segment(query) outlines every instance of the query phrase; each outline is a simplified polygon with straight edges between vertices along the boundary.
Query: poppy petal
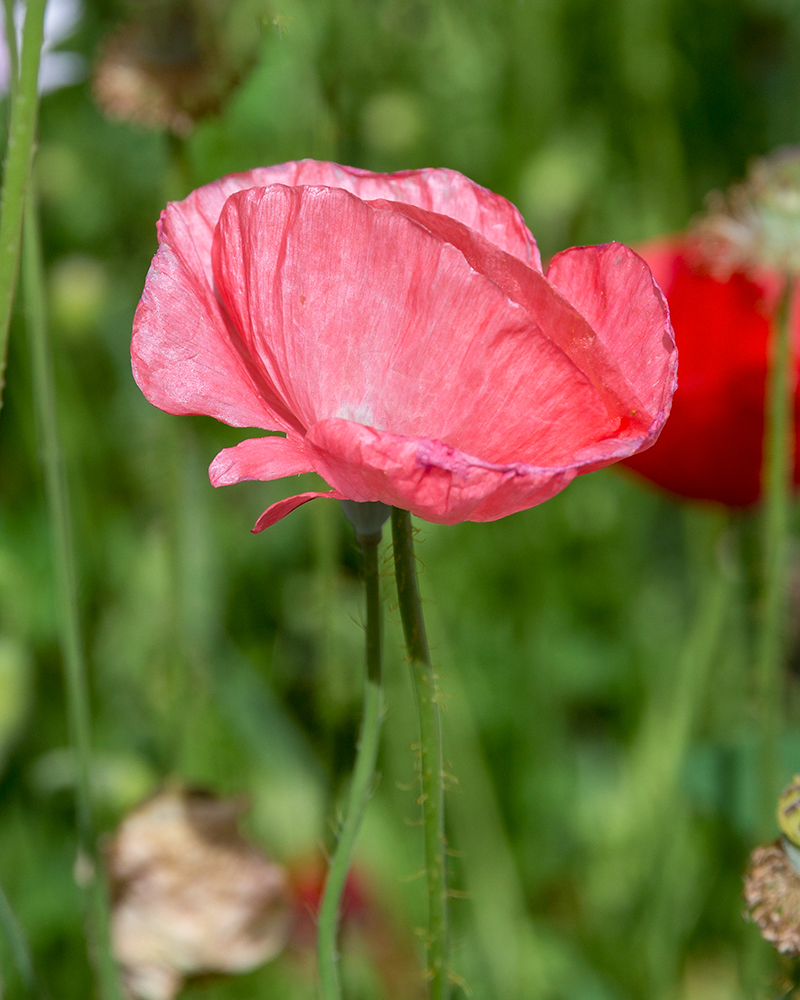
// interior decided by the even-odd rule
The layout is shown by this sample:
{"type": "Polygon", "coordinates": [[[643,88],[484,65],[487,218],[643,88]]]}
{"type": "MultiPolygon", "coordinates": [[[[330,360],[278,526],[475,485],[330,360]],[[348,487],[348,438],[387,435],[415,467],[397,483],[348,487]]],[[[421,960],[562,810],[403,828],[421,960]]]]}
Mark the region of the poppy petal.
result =
{"type": "Polygon", "coordinates": [[[547,278],[587,321],[615,359],[621,372],[633,387],[641,402],[653,415],[652,442],[666,420],[677,381],[677,354],[667,303],[645,261],[631,249],[618,243],[608,245],[572,248],[555,255],[548,269],[547,278]]]}
{"type": "Polygon", "coordinates": [[[248,439],[233,447],[222,450],[214,459],[209,469],[210,482],[216,487],[249,480],[267,481],[292,475],[313,471],[313,467],[301,448],[289,439],[277,436],[248,439]]]}
{"type": "Polygon", "coordinates": [[[252,533],[259,533],[274,524],[299,507],[312,500],[319,498],[347,499],[335,490],[328,492],[309,492],[293,496],[277,502],[273,504],[262,513],[256,522],[255,526],[251,529],[252,533]]]}
{"type": "Polygon", "coordinates": [[[159,230],[160,246],[148,273],[143,293],[135,314],[131,352],[134,378],[148,400],[167,412],[178,414],[205,414],[235,426],[279,430],[296,429],[296,422],[281,404],[242,346],[240,336],[232,329],[217,301],[195,239],[204,229],[203,220],[172,203],[162,214],[159,230]]]}
{"type": "Polygon", "coordinates": [[[404,203],[447,216],[478,232],[495,245],[541,272],[541,261],[536,242],[516,207],[506,199],[483,187],[456,171],[443,168],[430,168],[387,174],[381,174],[328,162],[306,159],[230,175],[196,190],[182,203],[202,217],[206,224],[204,244],[209,253],[214,226],[228,197],[238,191],[277,184],[293,187],[306,186],[323,186],[343,189],[365,201],[382,199],[404,203]]]}
{"type": "Polygon", "coordinates": [[[457,223],[418,209],[413,219],[397,202],[365,203],[343,191],[326,188],[276,186],[240,192],[229,199],[220,218],[212,250],[217,290],[232,320],[268,380],[306,428],[324,419],[343,418],[411,437],[428,436],[493,463],[519,460],[542,466],[566,462],[573,451],[617,432],[631,401],[614,395],[612,378],[620,373],[584,320],[542,276],[457,223]],[[497,273],[503,268],[521,273],[514,289],[501,287],[497,273]],[[448,242],[446,222],[459,237],[448,242]],[[598,368],[598,350],[608,361],[598,368]],[[534,290],[517,293],[527,282],[534,290]]]}
{"type": "Polygon", "coordinates": [[[376,501],[404,508],[425,519],[437,523],[451,524],[466,520],[493,520],[542,502],[564,488],[580,472],[577,466],[542,468],[515,463],[498,466],[460,452],[439,441],[390,434],[346,420],[327,420],[311,427],[304,443],[317,471],[343,495],[357,501],[376,501]]]}
{"type": "MultiPolygon", "coordinates": [[[[674,397],[670,418],[654,447],[628,460],[626,464],[645,477],[680,496],[738,507],[753,504],[760,497],[765,393],[771,321],[776,312],[781,280],[775,272],[716,276],[709,271],[692,240],[681,236],[644,245],[640,251],[667,296],[680,354],[680,383],[674,397]]],[[[795,320],[795,344],[800,343],[800,321],[795,320]]],[[[796,407],[795,419],[800,427],[800,411],[796,407]]],[[[795,481],[800,477],[796,454],[795,481]]],[[[794,316],[800,317],[795,304],[794,316]]]]}
{"type": "MultiPolygon", "coordinates": [[[[651,402],[630,377],[630,365],[622,364],[618,344],[610,340],[606,326],[615,334],[614,317],[608,317],[608,282],[594,280],[585,294],[588,316],[580,312],[547,278],[497,250],[472,231],[449,219],[404,205],[393,205],[393,209],[413,219],[434,234],[458,247],[471,267],[491,280],[513,301],[526,309],[534,325],[556,345],[592,383],[610,411],[635,435],[642,429],[649,429],[657,413],[652,411],[651,402]]],[[[647,356],[675,361],[674,346],[666,305],[659,289],[655,287],[644,261],[621,244],[613,244],[603,248],[578,248],[578,270],[594,264],[597,256],[593,251],[614,249],[615,268],[623,260],[628,267],[627,304],[636,303],[644,315],[643,334],[647,356]],[[646,324],[655,308],[655,323],[646,324]],[[665,324],[669,340],[665,342],[665,324]]],[[[485,408],[477,399],[474,407],[485,421],[485,408]]],[[[607,264],[610,253],[600,259],[607,264]]],[[[563,433],[563,422],[559,421],[559,432],[563,433]]],[[[564,281],[567,291],[571,286],[570,281],[564,281]]],[[[540,370],[538,363],[531,368],[540,370]]]]}

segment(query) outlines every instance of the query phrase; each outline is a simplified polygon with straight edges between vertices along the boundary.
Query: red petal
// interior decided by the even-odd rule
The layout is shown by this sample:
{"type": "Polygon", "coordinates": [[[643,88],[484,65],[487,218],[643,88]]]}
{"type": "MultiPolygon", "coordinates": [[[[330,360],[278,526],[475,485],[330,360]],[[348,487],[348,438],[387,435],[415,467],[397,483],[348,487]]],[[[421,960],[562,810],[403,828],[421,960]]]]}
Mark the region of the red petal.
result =
{"type": "Polygon", "coordinates": [[[313,471],[313,467],[301,447],[286,438],[278,437],[264,437],[253,439],[247,439],[234,447],[222,450],[215,458],[208,469],[212,485],[216,487],[248,480],[268,481],[292,475],[313,471]]]}
{"type": "Polygon", "coordinates": [[[259,533],[277,522],[297,508],[314,499],[319,498],[346,499],[335,490],[328,492],[310,492],[293,496],[272,504],[258,519],[251,533],[259,533]]]}
{"type": "MultiPolygon", "coordinates": [[[[627,464],[657,484],[685,497],[717,501],[730,506],[745,506],[759,499],[764,421],[764,401],[769,335],[781,283],[776,274],[760,274],[755,278],[735,273],[725,280],[715,278],[696,261],[696,252],[682,237],[648,245],[641,250],[667,295],[680,356],[680,383],[674,397],[672,412],[660,437],[651,450],[633,457],[627,464]]],[[[800,366],[800,301],[794,301],[795,364],[800,366]]],[[[800,413],[795,412],[795,421],[800,430],[800,413]]],[[[795,482],[800,471],[795,458],[795,482]]]]}

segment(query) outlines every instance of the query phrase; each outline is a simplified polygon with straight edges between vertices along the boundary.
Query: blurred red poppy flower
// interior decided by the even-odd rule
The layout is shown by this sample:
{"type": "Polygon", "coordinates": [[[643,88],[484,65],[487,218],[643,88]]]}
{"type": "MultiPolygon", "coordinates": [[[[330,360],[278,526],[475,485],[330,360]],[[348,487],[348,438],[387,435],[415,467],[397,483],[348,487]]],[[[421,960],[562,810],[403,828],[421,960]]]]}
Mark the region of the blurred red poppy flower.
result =
{"type": "Polygon", "coordinates": [[[233,425],[284,433],[247,440],[218,454],[209,471],[214,486],[316,471],[332,486],[332,492],[302,494],[270,506],[255,525],[259,531],[311,498],[323,496],[396,505],[432,522],[489,521],[541,503],[565,487],[576,476],[633,454],[653,444],[668,414],[677,361],[666,303],[640,256],[620,244],[570,249],[554,257],[545,276],[534,240],[513,205],[452,170],[432,169],[385,175],[305,160],[228,176],[166,207],[159,224],[159,244],[134,321],[132,356],[135,379],[150,402],[171,413],[209,415],[233,425]]]}
{"type": "MultiPolygon", "coordinates": [[[[671,416],[655,447],[626,460],[626,464],[653,482],[683,497],[715,501],[731,506],[747,506],[759,499],[769,333],[778,307],[782,278],[765,270],[748,275],[736,271],[725,279],[712,275],[692,237],[676,237],[640,249],[667,298],[681,360],[680,385],[674,396],[671,416]]],[[[800,323],[796,323],[795,337],[800,347],[800,323]]],[[[795,482],[799,478],[795,462],[795,482]]]]}
{"type": "MultiPolygon", "coordinates": [[[[388,900],[382,899],[378,887],[357,861],[348,873],[340,903],[340,933],[347,951],[347,938],[357,938],[356,951],[367,951],[383,986],[383,994],[393,1000],[419,1000],[421,971],[414,937],[410,927],[402,923],[394,909],[387,908],[388,900]]],[[[298,958],[314,954],[317,932],[317,920],[323,897],[327,867],[322,857],[305,857],[296,858],[288,867],[289,885],[294,912],[288,949],[298,958]]]]}

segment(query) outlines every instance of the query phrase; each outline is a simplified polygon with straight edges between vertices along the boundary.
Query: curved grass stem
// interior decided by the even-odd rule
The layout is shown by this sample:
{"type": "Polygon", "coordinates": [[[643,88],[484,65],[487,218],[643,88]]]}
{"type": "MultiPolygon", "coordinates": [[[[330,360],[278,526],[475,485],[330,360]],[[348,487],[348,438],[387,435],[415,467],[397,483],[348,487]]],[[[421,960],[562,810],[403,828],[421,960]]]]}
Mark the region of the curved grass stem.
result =
{"type": "Polygon", "coordinates": [[[420,721],[420,756],[428,905],[428,935],[427,939],[428,971],[431,1000],[447,1000],[450,993],[449,966],[449,941],[442,736],[435,677],[431,661],[419,594],[413,543],[410,512],[394,508],[392,512],[393,543],[399,605],[414,685],[420,721]]]}
{"type": "Polygon", "coordinates": [[[378,551],[381,533],[357,537],[361,548],[366,595],[366,672],[362,721],[354,770],[343,820],[329,868],[318,920],[317,951],[321,999],[326,1000],[341,1000],[341,989],[337,942],[342,897],[353,851],[367,805],[373,790],[382,714],[381,673],[381,620],[378,551]]]}

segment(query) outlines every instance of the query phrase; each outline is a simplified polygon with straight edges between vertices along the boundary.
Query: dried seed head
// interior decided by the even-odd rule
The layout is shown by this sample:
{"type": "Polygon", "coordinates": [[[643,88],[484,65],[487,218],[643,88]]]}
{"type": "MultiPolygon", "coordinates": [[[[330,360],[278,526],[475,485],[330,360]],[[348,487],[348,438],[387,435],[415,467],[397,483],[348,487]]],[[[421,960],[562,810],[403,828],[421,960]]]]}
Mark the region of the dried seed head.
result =
{"type": "Polygon", "coordinates": [[[751,854],[749,868],[746,875],[743,894],[747,907],[746,917],[758,925],[763,938],[772,943],[780,954],[800,956],[800,876],[793,866],[780,840],[770,844],[757,847],[751,854]]]}
{"type": "Polygon", "coordinates": [[[241,5],[233,5],[227,0],[143,0],[136,6],[136,13],[107,38],[101,49],[93,76],[93,90],[96,101],[109,117],[171,132],[181,137],[186,137],[201,118],[218,112],[255,60],[260,39],[259,24],[265,20],[265,12],[255,8],[249,9],[245,18],[238,12],[241,5]]]}
{"type": "Polygon", "coordinates": [[[788,147],[756,161],[752,164],[744,181],[731,187],[725,196],[715,191],[708,197],[706,213],[697,220],[692,228],[697,241],[699,254],[712,270],[725,277],[736,271],[748,272],[765,268],[791,274],[800,273],[800,147],[788,147]]]}
{"type": "Polygon", "coordinates": [[[239,799],[221,799],[207,793],[172,787],[164,790],[126,816],[106,852],[112,892],[112,937],[115,956],[120,966],[128,995],[139,1000],[173,1000],[186,976],[204,973],[234,973],[248,971],[273,957],[283,948],[289,928],[285,870],[268,860],[241,836],[236,825],[247,804],[239,799]]]}

